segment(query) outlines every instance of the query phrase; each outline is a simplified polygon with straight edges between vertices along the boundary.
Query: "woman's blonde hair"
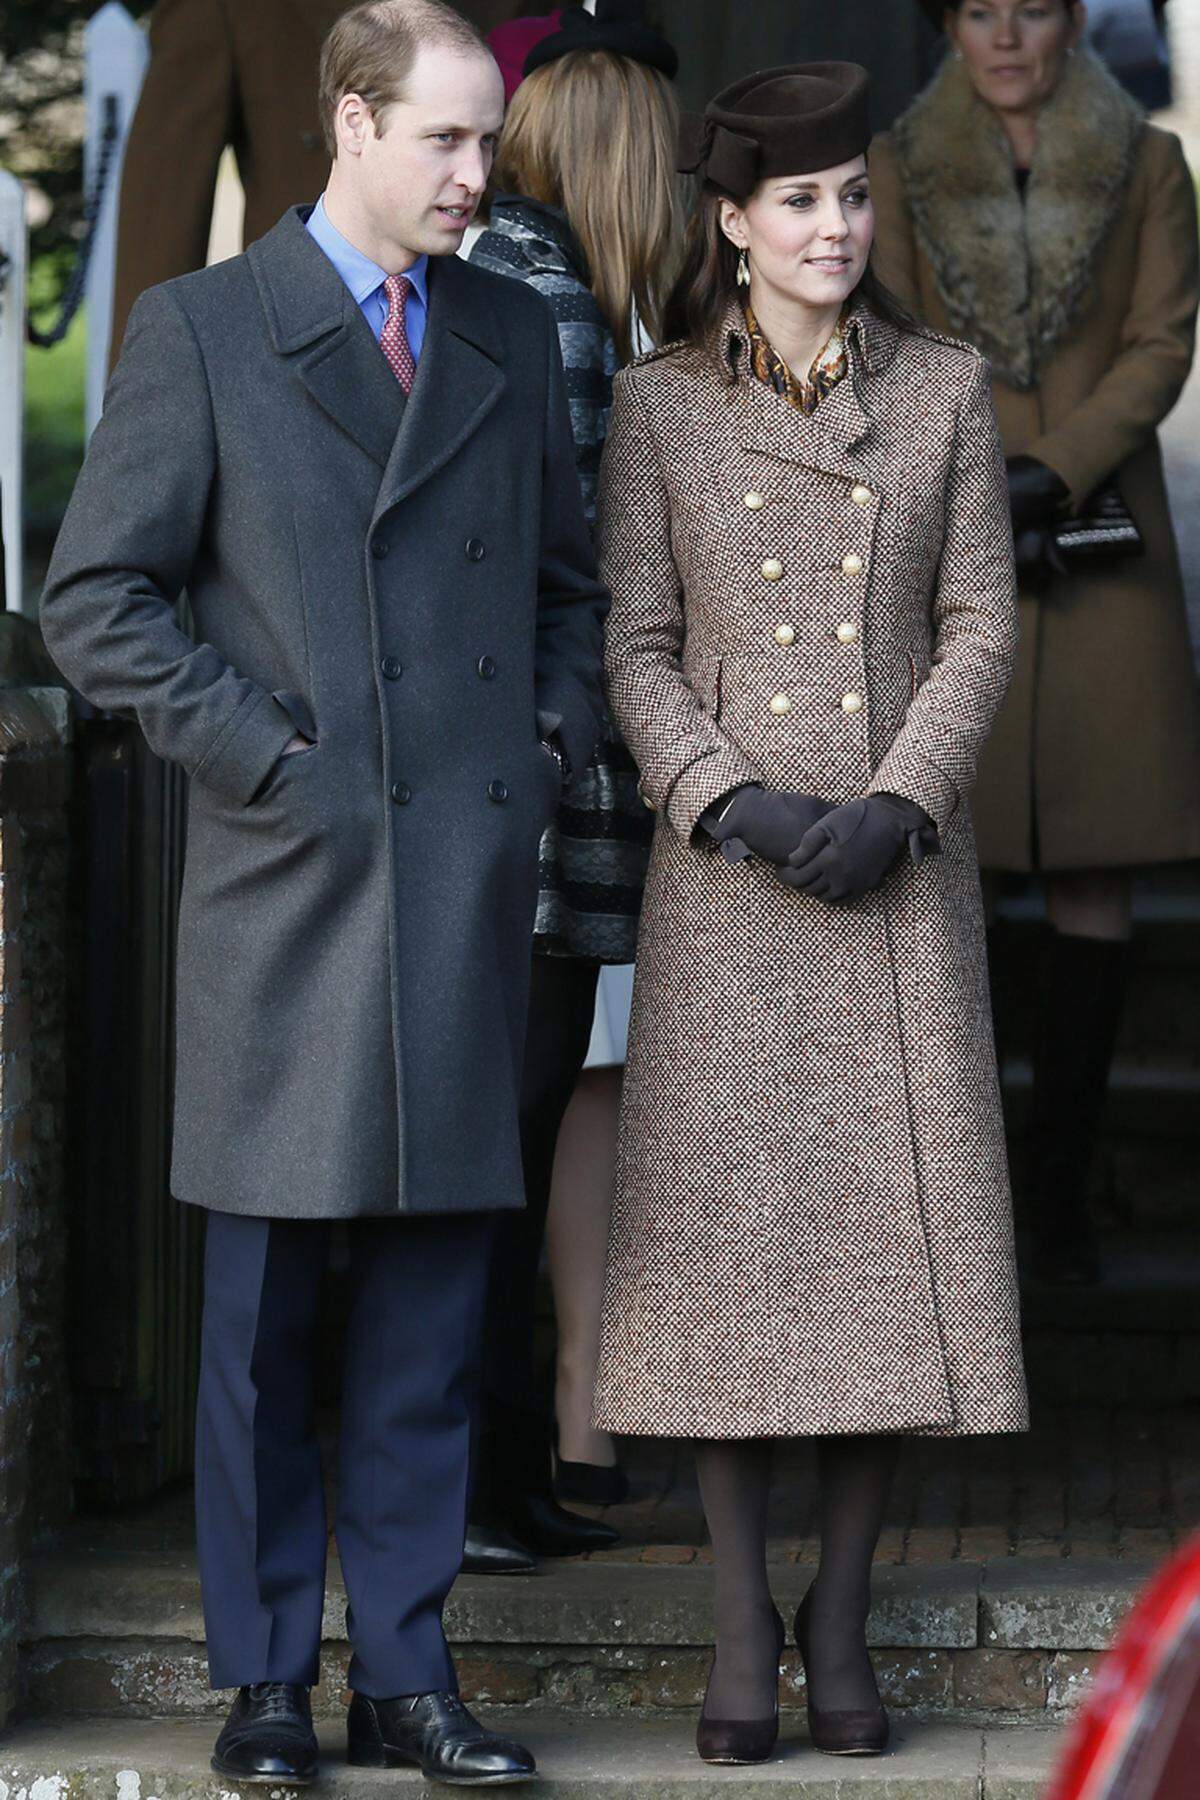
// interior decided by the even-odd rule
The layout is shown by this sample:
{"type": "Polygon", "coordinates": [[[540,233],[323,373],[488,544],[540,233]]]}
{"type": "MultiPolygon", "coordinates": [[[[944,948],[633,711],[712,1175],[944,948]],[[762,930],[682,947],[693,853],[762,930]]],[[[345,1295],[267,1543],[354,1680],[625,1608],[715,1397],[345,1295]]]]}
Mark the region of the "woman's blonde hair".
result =
{"type": "Polygon", "coordinates": [[[634,356],[634,313],[655,342],[661,341],[663,304],[675,277],[682,234],[682,198],[676,173],[678,109],[671,83],[658,71],[615,52],[585,49],[571,52],[534,70],[520,85],[510,105],[493,173],[495,188],[562,209],[588,261],[590,288],[612,333],[622,364],[634,356]]]}

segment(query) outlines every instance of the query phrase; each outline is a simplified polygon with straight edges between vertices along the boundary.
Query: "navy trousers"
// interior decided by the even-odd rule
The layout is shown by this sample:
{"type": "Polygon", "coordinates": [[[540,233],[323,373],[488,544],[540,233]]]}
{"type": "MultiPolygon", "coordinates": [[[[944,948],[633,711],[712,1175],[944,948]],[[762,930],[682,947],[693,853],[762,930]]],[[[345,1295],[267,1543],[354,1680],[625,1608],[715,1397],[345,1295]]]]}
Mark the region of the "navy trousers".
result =
{"type": "MultiPolygon", "coordinates": [[[[344,1350],[336,1537],[347,1592],[352,1688],[374,1699],[456,1688],[441,1621],[443,1604],[460,1566],[465,1532],[472,1418],[492,1222],[486,1214],[356,1220],[346,1226],[350,1249],[350,1310],[344,1350]]],[[[326,1222],[273,1220],[213,1213],[208,1214],[202,1352],[197,1421],[197,1536],[211,1684],[219,1689],[266,1681],[316,1684],[322,1631],[327,1525],[313,1402],[316,1321],[331,1229],[326,1222]]]]}

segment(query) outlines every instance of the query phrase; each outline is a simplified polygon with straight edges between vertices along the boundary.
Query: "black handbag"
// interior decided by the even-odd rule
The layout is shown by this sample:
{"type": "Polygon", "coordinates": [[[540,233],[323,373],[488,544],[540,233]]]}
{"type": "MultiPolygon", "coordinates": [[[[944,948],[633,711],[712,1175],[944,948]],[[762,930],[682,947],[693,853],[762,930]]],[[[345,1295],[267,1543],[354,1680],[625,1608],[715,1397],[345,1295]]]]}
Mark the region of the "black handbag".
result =
{"type": "Polygon", "coordinates": [[[1078,515],[1067,517],[1052,528],[1054,548],[1067,573],[1092,564],[1142,555],[1145,547],[1142,535],[1113,479],[1098,486],[1086,499],[1078,515]]]}

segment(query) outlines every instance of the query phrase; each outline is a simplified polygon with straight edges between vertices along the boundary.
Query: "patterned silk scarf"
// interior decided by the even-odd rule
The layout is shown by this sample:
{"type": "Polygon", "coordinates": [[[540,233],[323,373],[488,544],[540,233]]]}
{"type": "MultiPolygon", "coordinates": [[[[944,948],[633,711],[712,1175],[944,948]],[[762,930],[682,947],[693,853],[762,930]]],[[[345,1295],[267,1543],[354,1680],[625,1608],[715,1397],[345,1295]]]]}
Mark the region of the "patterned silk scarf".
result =
{"type": "Polygon", "coordinates": [[[811,414],[825,395],[846,375],[848,366],[844,333],[849,314],[849,308],[843,310],[831,336],[811,366],[807,379],[799,378],[773,348],[763,333],[750,304],[745,301],[745,317],[750,346],[751,364],[755,376],[773,389],[791,405],[804,414],[811,414]]]}

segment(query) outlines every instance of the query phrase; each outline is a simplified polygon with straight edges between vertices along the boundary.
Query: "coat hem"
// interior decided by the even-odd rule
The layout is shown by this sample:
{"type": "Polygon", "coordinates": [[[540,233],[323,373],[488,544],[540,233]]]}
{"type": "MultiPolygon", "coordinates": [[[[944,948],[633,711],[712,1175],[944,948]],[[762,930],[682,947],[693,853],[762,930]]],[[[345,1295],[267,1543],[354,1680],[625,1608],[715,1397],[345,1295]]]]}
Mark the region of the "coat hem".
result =
{"type": "Polygon", "coordinates": [[[270,1203],[258,1195],[246,1200],[224,1194],[213,1200],[187,1196],[172,1188],[172,1196],[178,1203],[202,1210],[241,1216],[268,1218],[301,1222],[343,1222],[369,1218],[424,1219],[478,1214],[523,1211],[525,1204],[523,1197],[499,1199],[454,1201],[435,1207],[396,1206],[391,1208],[371,1208],[319,1206],[315,1209],[297,1210],[295,1201],[270,1203]]]}

